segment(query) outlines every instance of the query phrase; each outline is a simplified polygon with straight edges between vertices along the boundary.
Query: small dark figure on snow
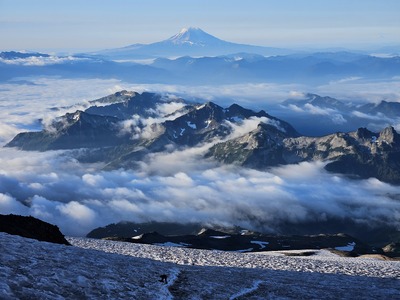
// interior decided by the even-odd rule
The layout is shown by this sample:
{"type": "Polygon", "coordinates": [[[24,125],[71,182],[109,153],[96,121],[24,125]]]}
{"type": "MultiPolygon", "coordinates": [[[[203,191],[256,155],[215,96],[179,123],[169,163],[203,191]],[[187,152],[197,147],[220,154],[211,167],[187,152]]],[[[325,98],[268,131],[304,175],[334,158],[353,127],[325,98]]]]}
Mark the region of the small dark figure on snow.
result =
{"type": "Polygon", "coordinates": [[[167,284],[167,275],[163,274],[164,275],[160,275],[160,279],[161,277],[160,282],[162,282],[166,284],[167,284]]]}

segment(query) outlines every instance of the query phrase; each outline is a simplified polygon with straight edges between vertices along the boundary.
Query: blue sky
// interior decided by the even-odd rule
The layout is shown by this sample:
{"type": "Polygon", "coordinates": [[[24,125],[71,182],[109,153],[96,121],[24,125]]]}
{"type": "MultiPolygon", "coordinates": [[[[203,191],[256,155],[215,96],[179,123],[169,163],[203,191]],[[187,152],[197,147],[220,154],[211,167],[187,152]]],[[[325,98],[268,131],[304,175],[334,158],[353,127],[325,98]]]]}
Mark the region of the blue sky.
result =
{"type": "Polygon", "coordinates": [[[292,47],[340,47],[359,48],[392,44],[400,44],[400,0],[281,0],[251,0],[247,1],[229,0],[168,0],[67,0],[0,0],[0,50],[33,50],[48,49],[61,50],[84,49],[98,49],[118,47],[136,43],[150,43],[168,38],[184,27],[199,27],[211,34],[228,41],[269,46],[292,47]]]}

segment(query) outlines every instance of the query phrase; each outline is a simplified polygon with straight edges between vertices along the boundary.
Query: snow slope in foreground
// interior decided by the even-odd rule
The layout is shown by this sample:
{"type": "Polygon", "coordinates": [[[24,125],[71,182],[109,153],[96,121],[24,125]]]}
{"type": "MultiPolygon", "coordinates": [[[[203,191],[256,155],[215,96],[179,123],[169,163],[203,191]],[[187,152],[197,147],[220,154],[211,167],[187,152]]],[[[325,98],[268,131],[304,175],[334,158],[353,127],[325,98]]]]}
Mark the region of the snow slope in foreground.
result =
{"type": "Polygon", "coordinates": [[[144,245],[78,238],[68,238],[75,247],[52,244],[0,233],[0,299],[28,298],[33,299],[198,299],[355,299],[400,299],[400,262],[342,258],[326,255],[323,250],[318,256],[304,257],[289,257],[276,254],[249,254],[144,245]],[[168,274],[168,285],[158,281],[161,274],[168,274]]]}

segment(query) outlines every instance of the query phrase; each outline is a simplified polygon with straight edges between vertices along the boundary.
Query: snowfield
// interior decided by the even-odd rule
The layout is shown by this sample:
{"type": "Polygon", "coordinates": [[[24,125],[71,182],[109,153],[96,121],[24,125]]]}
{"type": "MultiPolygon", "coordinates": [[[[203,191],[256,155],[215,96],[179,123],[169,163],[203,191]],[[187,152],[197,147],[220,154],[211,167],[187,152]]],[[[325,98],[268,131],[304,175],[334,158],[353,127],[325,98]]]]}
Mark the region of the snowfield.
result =
{"type": "Polygon", "coordinates": [[[79,238],[67,238],[73,246],[53,244],[0,233],[0,299],[400,299],[400,262],[357,258],[342,258],[324,250],[317,251],[317,255],[305,257],[285,256],[281,252],[247,253],[212,251],[136,244],[79,238]],[[167,285],[159,281],[162,274],[169,276],[167,285]]]}

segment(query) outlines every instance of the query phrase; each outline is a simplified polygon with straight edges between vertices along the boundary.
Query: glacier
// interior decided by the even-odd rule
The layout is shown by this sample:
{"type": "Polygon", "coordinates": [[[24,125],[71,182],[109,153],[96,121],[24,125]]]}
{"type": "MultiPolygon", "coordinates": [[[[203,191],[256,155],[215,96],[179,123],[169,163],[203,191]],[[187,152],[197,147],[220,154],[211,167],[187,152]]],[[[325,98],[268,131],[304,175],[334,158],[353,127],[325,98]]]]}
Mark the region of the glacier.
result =
{"type": "Polygon", "coordinates": [[[371,258],[347,258],[339,257],[326,250],[316,251],[316,255],[304,257],[286,256],[281,252],[266,252],[259,254],[213,251],[171,247],[144,245],[83,238],[69,237],[69,241],[73,246],[53,244],[0,233],[0,299],[178,299],[349,299],[400,299],[400,261],[383,261],[371,258]],[[167,284],[162,283],[159,279],[164,273],[168,278],[167,284]]]}

